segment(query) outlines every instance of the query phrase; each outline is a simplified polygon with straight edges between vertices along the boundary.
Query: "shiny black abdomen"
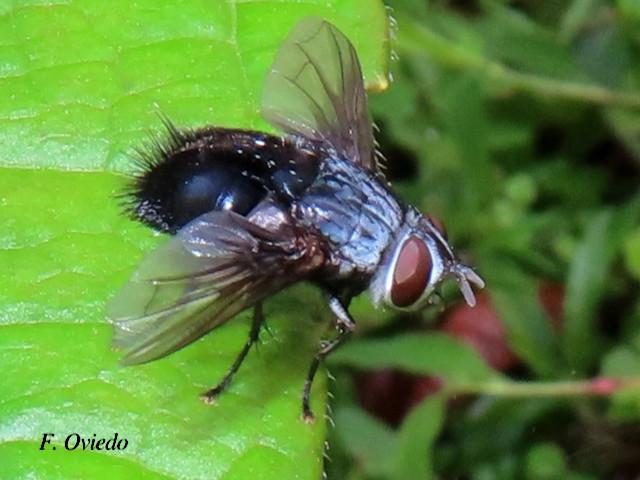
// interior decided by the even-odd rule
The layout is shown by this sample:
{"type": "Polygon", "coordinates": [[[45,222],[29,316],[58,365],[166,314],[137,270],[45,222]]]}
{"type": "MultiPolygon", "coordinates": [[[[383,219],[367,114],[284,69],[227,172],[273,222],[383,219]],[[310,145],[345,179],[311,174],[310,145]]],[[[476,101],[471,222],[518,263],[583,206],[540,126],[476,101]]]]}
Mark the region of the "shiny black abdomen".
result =
{"type": "Polygon", "coordinates": [[[266,191],[261,183],[253,178],[243,174],[242,170],[237,163],[226,161],[211,152],[204,151],[193,157],[182,154],[177,156],[176,161],[185,156],[179,167],[173,171],[170,178],[170,187],[166,188],[161,186],[158,192],[159,201],[155,203],[154,212],[163,211],[163,222],[170,226],[168,231],[176,231],[190,221],[207,212],[214,210],[231,210],[243,215],[247,213],[266,195],[266,191]]]}
{"type": "Polygon", "coordinates": [[[148,151],[140,152],[142,159],[142,172],[135,179],[127,195],[127,207],[135,218],[158,230],[174,233],[196,217],[213,210],[229,210],[246,216],[257,204],[270,195],[278,199],[285,208],[308,187],[315,177],[318,163],[315,151],[300,140],[288,139],[253,131],[217,128],[207,128],[191,131],[180,131],[168,124],[169,135],[166,141],[157,144],[148,151]]]}

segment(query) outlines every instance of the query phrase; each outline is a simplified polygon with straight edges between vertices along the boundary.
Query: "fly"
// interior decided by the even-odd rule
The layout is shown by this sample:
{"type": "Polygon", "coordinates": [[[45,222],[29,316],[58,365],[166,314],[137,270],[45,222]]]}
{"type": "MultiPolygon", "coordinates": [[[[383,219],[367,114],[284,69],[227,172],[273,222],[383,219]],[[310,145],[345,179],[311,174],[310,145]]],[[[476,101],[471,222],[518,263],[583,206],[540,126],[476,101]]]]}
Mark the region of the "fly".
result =
{"type": "Polygon", "coordinates": [[[124,350],[123,364],[131,365],[152,361],[181,349],[249,307],[254,310],[249,338],[232,366],[217,386],[201,394],[204,401],[211,402],[226,388],[257,339],[264,320],[261,305],[265,299],[295,283],[306,281],[317,285],[325,294],[339,334],[323,344],[311,363],[302,396],[303,419],[314,419],[309,404],[312,382],[321,361],[341,344],[357,325],[347,310],[351,299],[367,289],[374,305],[412,311],[423,308],[436,288],[449,276],[456,280],[468,305],[476,304],[470,282],[481,288],[485,285],[478,274],[457,260],[441,226],[393,194],[378,164],[360,64],[353,45],[335,26],[316,17],[299,21],[280,48],[265,81],[262,100],[262,116],[284,134],[280,136],[253,131],[212,127],[179,130],[166,119],[167,137],[149,150],[141,150],[142,171],[132,182],[126,194],[128,209],[134,218],[173,237],[147,256],[124,288],[108,304],[108,316],[115,328],[114,345],[124,350]]]}

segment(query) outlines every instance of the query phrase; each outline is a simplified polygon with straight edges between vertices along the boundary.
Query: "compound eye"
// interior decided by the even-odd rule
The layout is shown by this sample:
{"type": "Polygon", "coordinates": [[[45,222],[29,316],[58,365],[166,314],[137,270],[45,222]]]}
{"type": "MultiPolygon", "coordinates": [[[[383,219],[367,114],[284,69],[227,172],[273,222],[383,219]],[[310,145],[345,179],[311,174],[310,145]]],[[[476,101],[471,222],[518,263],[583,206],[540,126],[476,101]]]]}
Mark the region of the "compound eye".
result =
{"type": "Polygon", "coordinates": [[[415,236],[411,236],[404,241],[394,266],[393,278],[390,295],[393,305],[397,307],[407,307],[412,305],[419,300],[428,284],[433,262],[429,250],[423,240],[415,236]]]}

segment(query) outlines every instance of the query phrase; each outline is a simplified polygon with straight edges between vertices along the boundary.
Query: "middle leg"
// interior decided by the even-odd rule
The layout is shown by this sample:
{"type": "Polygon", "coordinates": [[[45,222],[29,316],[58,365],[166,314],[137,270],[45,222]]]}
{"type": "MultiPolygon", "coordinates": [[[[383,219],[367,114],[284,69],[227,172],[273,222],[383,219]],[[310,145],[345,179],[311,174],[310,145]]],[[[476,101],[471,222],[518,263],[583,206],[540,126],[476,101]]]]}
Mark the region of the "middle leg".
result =
{"type": "Polygon", "coordinates": [[[229,369],[221,381],[214,387],[201,394],[201,399],[208,404],[213,403],[218,395],[222,393],[229,385],[235,374],[242,364],[254,343],[259,339],[260,330],[264,322],[262,303],[258,303],[254,308],[252,322],[249,337],[233,364],[229,369]]]}

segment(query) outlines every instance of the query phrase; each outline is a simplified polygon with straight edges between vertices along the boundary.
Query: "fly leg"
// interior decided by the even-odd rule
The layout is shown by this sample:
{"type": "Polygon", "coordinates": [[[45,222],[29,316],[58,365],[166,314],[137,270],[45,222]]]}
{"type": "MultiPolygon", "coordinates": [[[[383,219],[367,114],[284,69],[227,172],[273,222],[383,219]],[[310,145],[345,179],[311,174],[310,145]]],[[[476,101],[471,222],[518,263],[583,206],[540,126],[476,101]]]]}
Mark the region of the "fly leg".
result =
{"type": "Polygon", "coordinates": [[[218,395],[222,393],[227,388],[235,374],[245,359],[254,343],[259,339],[260,330],[264,322],[262,303],[258,303],[254,308],[252,322],[249,337],[236,359],[223,378],[215,387],[201,394],[201,398],[204,403],[210,404],[214,402],[218,395]]]}
{"type": "Polygon", "coordinates": [[[341,345],[344,340],[355,330],[356,324],[343,304],[336,296],[329,297],[329,306],[332,312],[335,316],[335,323],[338,330],[338,335],[333,339],[328,341],[322,342],[319,350],[316,354],[310,366],[306,380],[304,385],[302,403],[302,417],[305,422],[313,422],[314,416],[310,408],[310,395],[313,382],[321,361],[329,354],[341,345]]]}

